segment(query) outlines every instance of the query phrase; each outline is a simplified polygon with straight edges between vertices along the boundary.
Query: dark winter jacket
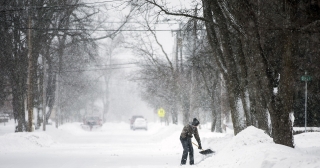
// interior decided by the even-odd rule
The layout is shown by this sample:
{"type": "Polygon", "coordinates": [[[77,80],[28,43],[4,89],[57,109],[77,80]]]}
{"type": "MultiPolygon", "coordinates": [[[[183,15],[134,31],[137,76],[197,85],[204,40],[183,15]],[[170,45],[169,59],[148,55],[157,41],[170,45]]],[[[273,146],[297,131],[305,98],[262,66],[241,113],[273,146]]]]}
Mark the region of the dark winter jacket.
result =
{"type": "Polygon", "coordinates": [[[181,133],[180,137],[183,139],[188,138],[192,138],[193,136],[191,135],[194,135],[196,140],[199,143],[197,144],[201,144],[201,143],[197,127],[194,127],[190,124],[189,124],[185,126],[184,127],[181,133]]]}

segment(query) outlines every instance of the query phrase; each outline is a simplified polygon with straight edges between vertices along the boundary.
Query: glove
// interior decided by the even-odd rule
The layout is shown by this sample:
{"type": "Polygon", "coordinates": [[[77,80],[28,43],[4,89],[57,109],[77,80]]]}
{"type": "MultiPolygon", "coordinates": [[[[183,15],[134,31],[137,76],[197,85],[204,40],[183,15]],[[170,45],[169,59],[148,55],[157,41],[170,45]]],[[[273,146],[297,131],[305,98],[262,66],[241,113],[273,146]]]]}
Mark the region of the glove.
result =
{"type": "Polygon", "coordinates": [[[200,142],[198,145],[198,149],[200,149],[201,151],[202,147],[200,142]]]}

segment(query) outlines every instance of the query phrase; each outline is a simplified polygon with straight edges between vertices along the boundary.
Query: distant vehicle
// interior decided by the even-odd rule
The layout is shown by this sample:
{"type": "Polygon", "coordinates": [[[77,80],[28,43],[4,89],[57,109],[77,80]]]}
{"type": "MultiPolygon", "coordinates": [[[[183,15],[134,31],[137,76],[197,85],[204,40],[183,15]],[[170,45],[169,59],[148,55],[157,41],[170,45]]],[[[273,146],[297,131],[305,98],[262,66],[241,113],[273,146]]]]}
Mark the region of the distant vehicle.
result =
{"type": "Polygon", "coordinates": [[[101,125],[101,121],[100,117],[96,116],[88,116],[84,118],[84,124],[89,125],[101,125]]]}
{"type": "Polygon", "coordinates": [[[90,128],[91,131],[93,127],[101,127],[102,125],[102,119],[100,117],[96,116],[86,116],[83,121],[82,127],[85,128],[90,128]]]}
{"type": "Polygon", "coordinates": [[[130,129],[133,129],[133,125],[136,119],[139,118],[145,118],[143,116],[139,115],[134,115],[130,118],[132,119],[129,119],[130,125],[130,129]]]}
{"type": "Polygon", "coordinates": [[[148,129],[147,126],[147,120],[144,118],[136,118],[132,126],[133,131],[134,130],[139,129],[143,129],[147,130],[148,129]]]}
{"type": "Polygon", "coordinates": [[[4,113],[0,113],[0,122],[4,122],[5,123],[6,121],[7,123],[10,118],[9,114],[4,113]]]}

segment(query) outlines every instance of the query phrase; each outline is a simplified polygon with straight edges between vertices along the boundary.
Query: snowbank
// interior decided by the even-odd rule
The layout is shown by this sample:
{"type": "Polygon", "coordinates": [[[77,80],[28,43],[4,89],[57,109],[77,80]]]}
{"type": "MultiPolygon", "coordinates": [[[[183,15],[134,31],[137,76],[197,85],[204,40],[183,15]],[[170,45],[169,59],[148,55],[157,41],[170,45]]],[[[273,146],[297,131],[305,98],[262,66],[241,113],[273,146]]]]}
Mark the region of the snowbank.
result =
{"type": "Polygon", "coordinates": [[[23,132],[21,133],[11,133],[0,136],[0,143],[1,151],[7,152],[11,152],[25,150],[30,150],[38,148],[50,147],[54,142],[51,137],[45,133],[38,132],[26,133],[28,132],[23,132]]]}
{"type": "MultiPolygon", "coordinates": [[[[320,163],[319,151],[315,152],[318,156],[306,154],[300,150],[276,144],[273,142],[272,138],[265,133],[263,131],[252,126],[250,126],[231,139],[221,150],[217,151],[216,155],[199,164],[203,166],[222,167],[227,167],[246,168],[250,167],[273,168],[284,168],[291,167],[289,168],[314,167],[319,167],[320,163]]],[[[315,137],[309,136],[310,141],[314,141],[315,137]]],[[[297,138],[298,145],[302,139],[302,138],[297,138]]],[[[319,149],[319,142],[316,142],[315,144],[319,149]]]]}
{"type": "Polygon", "coordinates": [[[230,152],[238,150],[242,148],[244,148],[261,144],[274,144],[273,139],[262,130],[252,126],[250,126],[236,135],[228,145],[222,152],[230,152]]]}

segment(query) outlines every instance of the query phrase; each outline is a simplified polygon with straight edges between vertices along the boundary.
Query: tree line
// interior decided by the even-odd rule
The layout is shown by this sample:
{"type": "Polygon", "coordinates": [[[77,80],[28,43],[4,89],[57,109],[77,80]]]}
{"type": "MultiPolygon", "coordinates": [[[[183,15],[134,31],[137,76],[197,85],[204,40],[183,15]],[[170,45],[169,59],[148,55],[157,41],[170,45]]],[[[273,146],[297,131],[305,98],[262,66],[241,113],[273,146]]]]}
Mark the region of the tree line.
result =
{"type": "MultiPolygon", "coordinates": [[[[0,0],[0,38],[1,42],[0,57],[0,106],[3,110],[7,106],[11,106],[13,113],[13,118],[17,123],[16,132],[31,131],[33,126],[38,127],[42,123],[46,123],[52,114],[53,109],[55,112],[56,126],[68,121],[69,120],[80,120],[79,110],[87,108],[85,107],[100,97],[101,90],[98,86],[100,78],[108,78],[107,69],[103,71],[105,75],[98,73],[92,74],[86,70],[100,65],[103,58],[99,55],[97,45],[97,40],[108,38],[114,38],[118,32],[117,30],[124,25],[125,21],[118,27],[114,26],[114,31],[110,31],[98,34],[95,32],[100,28],[106,28],[103,20],[107,20],[107,15],[101,12],[97,5],[108,10],[108,4],[101,3],[97,4],[93,3],[85,3],[80,0],[15,0],[11,1],[5,0],[0,0]],[[100,20],[96,19],[98,16],[100,20]]],[[[46,124],[43,124],[44,131],[46,124]]]]}
{"type": "Polygon", "coordinates": [[[319,73],[318,69],[319,57],[319,34],[320,4],[319,0],[297,1],[290,0],[258,1],[248,0],[236,1],[214,0],[189,1],[181,5],[186,7],[173,6],[169,1],[146,0],[135,2],[142,12],[144,17],[157,22],[162,19],[175,17],[182,25],[176,33],[176,49],[173,58],[162,50],[155,33],[150,31],[148,38],[153,37],[153,44],[159,45],[146,45],[146,40],[135,46],[138,55],[142,55],[145,62],[141,62],[141,70],[137,78],[144,89],[143,93],[144,99],[155,108],[165,106],[168,110],[173,123],[177,123],[178,113],[186,125],[191,118],[201,114],[208,118],[207,114],[211,114],[213,124],[211,130],[221,132],[221,123],[228,115],[226,111],[230,112],[235,134],[252,125],[263,130],[273,137],[275,143],[282,144],[287,146],[294,147],[293,132],[293,122],[301,124],[302,110],[304,106],[304,82],[300,79],[306,72],[312,76],[312,81],[308,81],[310,86],[308,100],[314,104],[308,110],[310,116],[314,116],[313,125],[319,125],[318,118],[318,108],[319,92],[318,81],[319,73]],[[151,16],[151,11],[155,11],[151,16]]]}

